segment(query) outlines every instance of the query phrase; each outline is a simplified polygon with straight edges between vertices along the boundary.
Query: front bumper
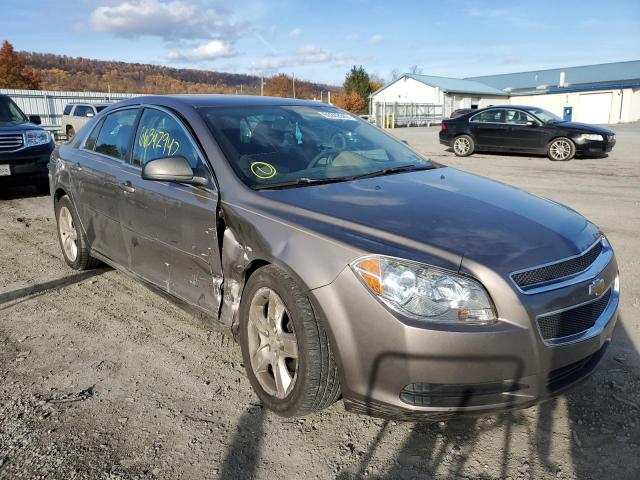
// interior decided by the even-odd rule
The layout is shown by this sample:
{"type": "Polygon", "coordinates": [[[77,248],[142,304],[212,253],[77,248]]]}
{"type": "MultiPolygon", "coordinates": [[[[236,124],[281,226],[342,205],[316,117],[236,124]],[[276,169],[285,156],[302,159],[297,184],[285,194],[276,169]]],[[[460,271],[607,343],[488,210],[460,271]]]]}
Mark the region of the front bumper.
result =
{"type": "Polygon", "coordinates": [[[23,149],[16,152],[0,154],[0,165],[8,165],[10,170],[10,175],[0,175],[0,185],[32,185],[48,183],[48,163],[54,147],[53,143],[46,145],[23,149]]]}
{"type": "Polygon", "coordinates": [[[583,140],[579,138],[574,141],[576,148],[576,154],[581,155],[600,155],[611,152],[616,142],[615,136],[608,137],[606,134],[603,141],[583,140]]]}
{"type": "MultiPolygon", "coordinates": [[[[571,344],[551,347],[544,344],[536,327],[528,315],[515,321],[503,319],[492,326],[452,326],[426,323],[403,317],[385,307],[364,288],[350,269],[346,268],[332,284],[312,291],[311,296],[315,309],[327,325],[340,364],[342,393],[347,410],[379,417],[413,420],[435,420],[460,415],[475,415],[531,406],[563,391],[583,379],[596,368],[611,337],[618,315],[617,295],[613,298],[602,329],[590,338],[571,344]]],[[[602,273],[609,281],[617,275],[617,266],[614,259],[602,273]]],[[[556,299],[568,293],[556,292],[556,299]]],[[[500,299],[496,303],[500,315],[500,299]]]]}

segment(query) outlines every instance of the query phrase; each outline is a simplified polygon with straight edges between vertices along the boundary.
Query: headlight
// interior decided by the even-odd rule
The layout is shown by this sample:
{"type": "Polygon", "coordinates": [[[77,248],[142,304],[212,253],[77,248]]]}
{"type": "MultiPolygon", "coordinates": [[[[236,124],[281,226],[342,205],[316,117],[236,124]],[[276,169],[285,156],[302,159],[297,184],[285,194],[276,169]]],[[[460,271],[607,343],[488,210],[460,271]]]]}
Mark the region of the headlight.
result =
{"type": "Polygon", "coordinates": [[[406,315],[427,321],[443,323],[483,324],[495,323],[496,319],[495,311],[487,293],[481,284],[470,278],[425,265],[383,256],[368,256],[358,260],[351,265],[352,269],[374,295],[391,307],[406,315]]]}
{"type": "Polygon", "coordinates": [[[51,137],[50,133],[44,130],[34,130],[32,131],[27,131],[25,134],[25,146],[30,147],[40,145],[47,144],[51,141],[51,137]]]}
{"type": "Polygon", "coordinates": [[[596,134],[581,134],[581,138],[585,140],[602,141],[603,141],[603,139],[602,135],[596,134]]]}

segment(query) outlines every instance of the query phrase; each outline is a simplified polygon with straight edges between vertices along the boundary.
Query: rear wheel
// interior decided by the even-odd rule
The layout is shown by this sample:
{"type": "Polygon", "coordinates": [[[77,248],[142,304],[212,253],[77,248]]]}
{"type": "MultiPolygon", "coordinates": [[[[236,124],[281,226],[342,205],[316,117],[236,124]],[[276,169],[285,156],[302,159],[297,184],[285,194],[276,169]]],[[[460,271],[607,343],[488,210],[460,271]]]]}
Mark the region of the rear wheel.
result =
{"type": "Polygon", "coordinates": [[[74,207],[69,197],[65,195],[60,198],[56,203],[55,208],[58,236],[64,259],[67,264],[72,268],[76,270],[87,270],[95,268],[101,263],[98,260],[90,256],[90,254],[87,240],[82,230],[74,207]]]}
{"type": "Polygon", "coordinates": [[[465,134],[459,136],[454,139],[453,146],[453,151],[456,156],[465,157],[470,155],[474,152],[475,146],[473,138],[470,136],[465,134]]]}
{"type": "Polygon", "coordinates": [[[246,371],[253,388],[264,405],[279,415],[287,417],[304,415],[328,407],[339,398],[340,390],[337,369],[326,332],[317,320],[308,298],[295,281],[281,269],[268,265],[257,270],[250,278],[243,293],[240,309],[240,342],[246,371]]]}
{"type": "Polygon", "coordinates": [[[71,126],[67,126],[66,128],[67,140],[71,140],[75,135],[75,129],[71,126]]]}
{"type": "Polygon", "coordinates": [[[548,146],[547,153],[549,159],[553,161],[567,161],[572,159],[575,155],[576,149],[575,145],[572,140],[564,137],[559,137],[550,142],[548,146]]]}

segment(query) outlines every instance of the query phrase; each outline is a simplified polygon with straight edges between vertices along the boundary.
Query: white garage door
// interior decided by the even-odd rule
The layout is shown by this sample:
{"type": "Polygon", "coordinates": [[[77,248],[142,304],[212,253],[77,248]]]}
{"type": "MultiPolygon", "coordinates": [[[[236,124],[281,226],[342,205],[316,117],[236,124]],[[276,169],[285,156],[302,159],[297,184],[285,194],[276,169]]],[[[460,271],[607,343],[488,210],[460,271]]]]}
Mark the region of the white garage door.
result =
{"type": "Polygon", "coordinates": [[[579,96],[579,106],[578,110],[577,121],[586,123],[599,124],[605,124],[609,123],[612,103],[612,93],[599,93],[595,94],[583,94],[579,96]]]}

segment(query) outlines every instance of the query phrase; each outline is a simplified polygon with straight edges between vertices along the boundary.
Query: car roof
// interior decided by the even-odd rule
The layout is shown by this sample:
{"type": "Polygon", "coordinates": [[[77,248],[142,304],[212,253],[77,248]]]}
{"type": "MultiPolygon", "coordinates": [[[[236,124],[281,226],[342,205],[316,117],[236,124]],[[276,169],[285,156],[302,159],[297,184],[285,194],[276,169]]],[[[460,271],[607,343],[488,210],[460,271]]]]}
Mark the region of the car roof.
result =
{"type": "Polygon", "coordinates": [[[66,105],[76,106],[79,105],[88,106],[86,105],[95,106],[108,106],[113,105],[113,103],[103,102],[98,102],[94,103],[88,102],[73,102],[66,105]]]}
{"type": "Polygon", "coordinates": [[[155,95],[135,97],[128,100],[127,103],[147,103],[151,104],[158,103],[165,103],[169,100],[193,107],[251,106],[314,106],[327,105],[318,101],[297,99],[278,97],[243,95],[205,94],[179,94],[177,95],[155,95]]]}

